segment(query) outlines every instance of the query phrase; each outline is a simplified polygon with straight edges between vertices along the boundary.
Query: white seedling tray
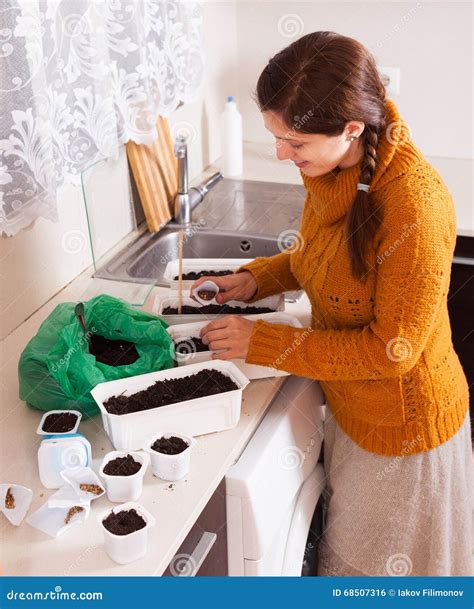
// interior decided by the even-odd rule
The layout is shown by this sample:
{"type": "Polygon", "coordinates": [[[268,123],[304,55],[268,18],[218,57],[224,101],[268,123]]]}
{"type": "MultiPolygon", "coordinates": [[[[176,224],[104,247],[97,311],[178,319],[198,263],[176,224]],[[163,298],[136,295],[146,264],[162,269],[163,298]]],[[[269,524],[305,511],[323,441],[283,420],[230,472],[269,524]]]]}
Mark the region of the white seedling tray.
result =
{"type": "MultiPolygon", "coordinates": [[[[245,259],[235,259],[211,258],[189,259],[183,258],[182,263],[183,274],[190,272],[199,272],[205,270],[212,270],[216,271],[229,270],[233,271],[248,263],[252,262],[253,258],[245,259]]],[[[171,289],[178,290],[178,280],[173,278],[178,275],[179,265],[178,259],[168,262],[164,273],[163,278],[168,284],[171,289]]],[[[183,280],[183,288],[190,288],[195,280],[183,280]]]]}
{"type": "Polygon", "coordinates": [[[215,360],[211,362],[204,362],[98,384],[91,392],[101,412],[103,425],[105,430],[116,450],[140,450],[152,434],[160,429],[172,429],[185,435],[196,436],[231,428],[238,424],[241,409],[242,391],[249,381],[232,362],[215,360]],[[238,386],[236,390],[211,396],[207,396],[134,413],[119,415],[109,413],[104,405],[108,398],[122,394],[131,395],[148,387],[161,380],[186,377],[206,368],[216,369],[229,376],[238,386]]]}
{"type": "MultiPolygon", "coordinates": [[[[187,324],[180,324],[168,327],[167,331],[175,342],[190,338],[188,353],[184,354],[180,354],[176,353],[176,359],[179,367],[200,362],[208,361],[212,361],[212,351],[196,352],[193,351],[192,338],[200,336],[200,330],[210,322],[204,321],[187,324]]],[[[287,372],[274,369],[270,367],[246,363],[244,359],[236,359],[231,360],[249,380],[272,377],[287,376],[287,372]]],[[[277,312],[266,315],[265,321],[269,323],[287,325],[297,328],[303,327],[297,318],[289,314],[282,312],[277,312]]],[[[244,318],[254,322],[262,317],[259,315],[249,315],[244,318]]]]}
{"type": "MultiPolygon", "coordinates": [[[[157,294],[154,301],[153,308],[153,312],[159,316],[170,325],[181,324],[204,321],[209,321],[220,318],[227,314],[180,314],[163,315],[162,311],[166,306],[178,307],[178,294],[171,291],[165,294],[157,294]]],[[[250,303],[232,300],[225,304],[232,306],[249,307],[267,307],[271,309],[275,312],[283,312],[285,307],[285,302],[284,295],[280,295],[272,296],[250,303]]],[[[189,297],[183,296],[182,302],[183,306],[188,305],[197,308],[203,306],[189,297]]],[[[257,319],[267,319],[272,313],[257,314],[257,319]]]]}

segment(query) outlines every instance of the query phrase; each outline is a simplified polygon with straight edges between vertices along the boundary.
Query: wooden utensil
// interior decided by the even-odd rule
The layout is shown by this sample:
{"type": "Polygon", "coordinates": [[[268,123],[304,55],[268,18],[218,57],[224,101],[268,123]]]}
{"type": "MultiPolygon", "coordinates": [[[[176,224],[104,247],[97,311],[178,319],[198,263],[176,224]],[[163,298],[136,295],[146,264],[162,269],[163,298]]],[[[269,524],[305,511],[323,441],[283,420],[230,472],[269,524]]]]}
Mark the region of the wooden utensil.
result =
{"type": "Polygon", "coordinates": [[[181,228],[178,235],[178,254],[179,258],[178,269],[178,314],[181,314],[182,310],[182,269],[183,247],[183,231],[181,228]]]}
{"type": "Polygon", "coordinates": [[[171,219],[173,213],[172,209],[173,201],[178,189],[177,176],[177,160],[174,155],[173,143],[167,120],[159,116],[156,126],[158,135],[157,140],[150,145],[140,144],[131,141],[127,142],[127,153],[129,162],[144,212],[149,232],[156,232],[167,222],[171,219]]]}

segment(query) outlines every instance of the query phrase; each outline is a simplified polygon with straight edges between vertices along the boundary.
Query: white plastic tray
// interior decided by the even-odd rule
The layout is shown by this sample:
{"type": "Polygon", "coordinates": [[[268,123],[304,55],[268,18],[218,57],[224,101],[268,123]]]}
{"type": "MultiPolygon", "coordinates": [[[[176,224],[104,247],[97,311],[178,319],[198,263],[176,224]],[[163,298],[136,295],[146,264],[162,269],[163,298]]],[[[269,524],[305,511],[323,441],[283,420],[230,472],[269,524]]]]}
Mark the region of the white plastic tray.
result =
{"type": "MultiPolygon", "coordinates": [[[[234,359],[233,362],[249,380],[272,377],[287,376],[287,372],[274,369],[270,367],[246,363],[244,359],[234,359]]],[[[210,322],[206,321],[170,326],[166,329],[174,341],[183,340],[190,337],[199,337],[201,329],[210,322]]],[[[212,352],[208,351],[200,352],[192,352],[192,344],[190,343],[189,353],[185,354],[177,354],[177,358],[178,366],[182,366],[207,361],[212,361],[212,352]]],[[[277,312],[266,315],[265,319],[268,323],[288,325],[301,329],[302,325],[297,318],[289,314],[282,312],[277,312]]],[[[260,319],[260,315],[249,315],[244,318],[253,321],[260,319]]]]}
{"type": "MultiPolygon", "coordinates": [[[[153,305],[153,312],[159,316],[170,325],[185,324],[196,322],[209,321],[214,319],[223,317],[223,315],[217,314],[188,314],[180,315],[176,314],[168,315],[163,315],[162,311],[166,306],[178,307],[178,293],[170,290],[168,293],[156,295],[153,305]]],[[[244,306],[267,307],[277,312],[283,312],[285,307],[285,302],[284,295],[271,296],[251,303],[245,303],[233,300],[225,303],[231,306],[244,306]]],[[[202,306],[196,301],[183,295],[182,304],[192,306],[198,308],[202,306]]],[[[273,313],[263,313],[257,315],[258,319],[266,319],[273,313]]]]}
{"type": "Polygon", "coordinates": [[[250,382],[232,362],[215,360],[211,362],[204,362],[98,384],[91,392],[100,409],[104,428],[116,450],[140,450],[153,433],[162,429],[171,429],[184,435],[197,436],[234,427],[239,421],[243,388],[250,382]],[[229,376],[238,385],[239,389],[221,394],[194,399],[144,411],[122,415],[109,414],[103,404],[108,398],[125,392],[130,395],[151,386],[155,381],[173,378],[180,378],[191,375],[205,368],[216,369],[229,376]]]}
{"type": "MultiPolygon", "coordinates": [[[[240,267],[253,261],[253,258],[245,259],[206,258],[192,259],[183,258],[182,264],[183,274],[189,272],[199,272],[203,270],[213,270],[217,271],[226,270],[235,270],[240,267]]],[[[171,289],[177,290],[179,281],[174,279],[178,274],[179,266],[178,259],[168,262],[164,273],[163,278],[168,284],[171,289]]],[[[183,280],[183,288],[190,288],[195,280],[183,280]]]]}

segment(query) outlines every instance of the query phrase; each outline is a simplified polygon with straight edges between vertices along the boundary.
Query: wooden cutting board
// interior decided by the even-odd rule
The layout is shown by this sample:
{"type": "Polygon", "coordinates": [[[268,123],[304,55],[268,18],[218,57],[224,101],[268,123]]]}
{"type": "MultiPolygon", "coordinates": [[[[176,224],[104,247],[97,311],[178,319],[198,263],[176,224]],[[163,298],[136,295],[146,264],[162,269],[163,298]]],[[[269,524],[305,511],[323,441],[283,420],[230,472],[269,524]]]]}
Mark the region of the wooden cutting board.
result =
{"type": "Polygon", "coordinates": [[[160,116],[157,121],[158,138],[152,145],[138,144],[131,141],[127,143],[127,155],[140,198],[149,231],[156,232],[173,217],[173,201],[177,191],[177,160],[174,154],[173,142],[167,120],[160,116]]]}

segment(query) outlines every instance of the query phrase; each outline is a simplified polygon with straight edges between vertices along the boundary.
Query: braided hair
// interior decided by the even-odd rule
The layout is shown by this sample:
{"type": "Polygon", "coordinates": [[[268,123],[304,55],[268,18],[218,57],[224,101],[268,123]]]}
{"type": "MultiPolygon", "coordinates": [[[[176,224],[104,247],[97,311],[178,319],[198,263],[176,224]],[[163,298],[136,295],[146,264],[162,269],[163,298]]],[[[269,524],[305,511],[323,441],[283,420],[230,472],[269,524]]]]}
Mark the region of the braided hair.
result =
{"type": "MultiPolygon", "coordinates": [[[[278,113],[289,127],[296,124],[301,133],[315,133],[333,136],[340,135],[349,121],[362,121],[365,127],[361,137],[363,152],[359,182],[370,186],[377,164],[377,150],[379,139],[385,125],[385,89],[378,72],[374,58],[364,46],[354,39],[331,32],[322,31],[308,34],[297,40],[270,59],[258,80],[255,97],[261,111],[272,111],[278,113]]],[[[381,223],[381,211],[375,208],[370,192],[358,189],[346,218],[346,232],[352,275],[363,282],[368,275],[367,251],[381,223]]]]}
{"type": "MultiPolygon", "coordinates": [[[[369,192],[362,190],[357,190],[353,201],[346,218],[346,237],[351,253],[351,269],[354,276],[362,280],[366,277],[368,270],[366,259],[367,241],[367,234],[375,235],[382,221],[380,209],[374,206],[369,192]]],[[[363,156],[361,163],[360,183],[370,186],[375,171],[377,160],[377,148],[380,129],[370,125],[366,125],[362,134],[363,156]]]]}

